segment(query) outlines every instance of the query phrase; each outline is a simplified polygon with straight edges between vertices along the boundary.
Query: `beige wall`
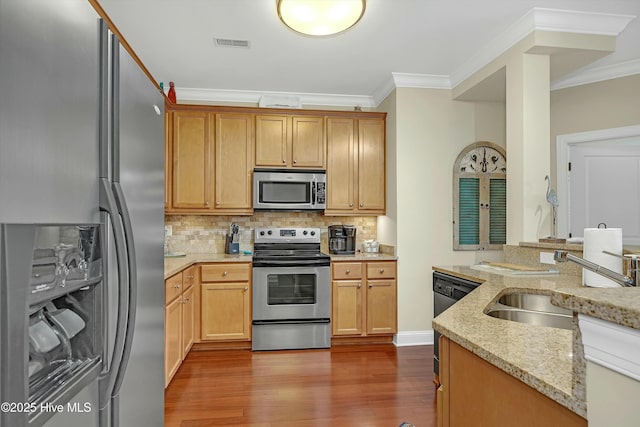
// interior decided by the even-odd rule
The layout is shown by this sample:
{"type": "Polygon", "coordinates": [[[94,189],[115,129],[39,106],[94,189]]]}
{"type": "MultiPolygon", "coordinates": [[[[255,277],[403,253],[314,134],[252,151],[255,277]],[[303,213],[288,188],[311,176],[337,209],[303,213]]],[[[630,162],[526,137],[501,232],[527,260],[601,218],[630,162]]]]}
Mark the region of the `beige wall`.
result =
{"type": "Polygon", "coordinates": [[[561,135],[596,130],[636,125],[640,125],[640,74],[596,83],[558,90],[551,92],[551,170],[554,183],[555,181],[556,169],[556,136],[561,135]]]}
{"type": "Polygon", "coordinates": [[[454,161],[462,149],[477,140],[489,140],[504,146],[504,107],[496,103],[480,104],[452,101],[451,90],[399,88],[377,108],[388,113],[387,153],[392,164],[387,166],[387,171],[396,170],[395,186],[390,180],[387,186],[387,216],[378,220],[378,234],[380,239],[397,239],[386,243],[397,244],[398,264],[398,310],[399,332],[406,333],[432,330],[433,307],[431,273],[433,265],[475,264],[482,259],[501,259],[502,252],[452,251],[453,234],[452,227],[453,186],[452,175],[454,161]],[[395,200],[395,207],[391,207],[391,200],[395,200]]]}
{"type": "Polygon", "coordinates": [[[395,246],[397,242],[397,169],[397,132],[396,89],[378,106],[378,111],[383,111],[387,113],[386,122],[386,150],[385,154],[386,186],[386,215],[378,217],[377,238],[381,242],[395,246]]]}

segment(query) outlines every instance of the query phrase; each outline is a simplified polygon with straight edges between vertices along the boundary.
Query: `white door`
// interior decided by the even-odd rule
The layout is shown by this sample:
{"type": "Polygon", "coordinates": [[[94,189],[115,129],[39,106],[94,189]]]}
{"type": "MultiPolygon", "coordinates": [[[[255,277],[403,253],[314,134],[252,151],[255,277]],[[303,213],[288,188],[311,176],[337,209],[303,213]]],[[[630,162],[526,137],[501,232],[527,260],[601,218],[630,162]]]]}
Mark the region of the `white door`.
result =
{"type": "Polygon", "coordinates": [[[624,243],[630,245],[640,244],[640,139],[636,141],[598,141],[573,145],[569,145],[569,159],[571,166],[568,183],[569,197],[569,218],[568,231],[570,237],[582,237],[584,228],[596,227],[603,222],[608,227],[622,228],[624,243]]]}

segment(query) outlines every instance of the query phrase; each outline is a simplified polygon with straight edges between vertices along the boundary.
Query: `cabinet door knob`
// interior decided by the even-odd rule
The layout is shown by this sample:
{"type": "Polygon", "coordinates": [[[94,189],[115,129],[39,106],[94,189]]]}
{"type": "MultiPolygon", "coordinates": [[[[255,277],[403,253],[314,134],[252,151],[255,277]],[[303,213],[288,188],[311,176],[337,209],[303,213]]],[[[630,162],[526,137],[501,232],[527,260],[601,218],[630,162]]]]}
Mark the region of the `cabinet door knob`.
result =
{"type": "Polygon", "coordinates": [[[227,276],[228,274],[227,270],[226,272],[225,270],[223,273],[223,276],[227,276]]]}
{"type": "Polygon", "coordinates": [[[208,207],[209,207],[209,201],[205,201],[205,206],[208,207]]]}
{"type": "Polygon", "coordinates": [[[175,290],[176,289],[180,289],[181,285],[177,284],[178,285],[174,285],[175,290]]]}
{"type": "Polygon", "coordinates": [[[384,274],[385,270],[383,268],[379,270],[381,275],[383,272],[384,274]]]}
{"type": "Polygon", "coordinates": [[[364,204],[362,203],[359,204],[360,207],[364,207],[364,204]]]}
{"type": "Polygon", "coordinates": [[[362,287],[362,282],[359,282],[357,287],[360,288],[362,287]]]}
{"type": "Polygon", "coordinates": [[[350,274],[350,269],[347,269],[345,272],[345,274],[350,274]]]}
{"type": "Polygon", "coordinates": [[[351,203],[350,202],[349,207],[353,207],[353,203],[351,203]]]}
{"type": "Polygon", "coordinates": [[[294,159],[293,162],[295,165],[297,162],[297,160],[294,159]]]}
{"type": "Polygon", "coordinates": [[[216,205],[219,206],[220,205],[220,201],[216,201],[216,205]]]}
{"type": "Polygon", "coordinates": [[[283,164],[286,164],[286,160],[284,158],[282,161],[283,164]]]}
{"type": "Polygon", "coordinates": [[[248,287],[247,285],[244,289],[244,291],[248,291],[248,287]]]}
{"type": "Polygon", "coordinates": [[[369,283],[368,282],[368,287],[371,288],[373,288],[373,284],[369,283]]]}

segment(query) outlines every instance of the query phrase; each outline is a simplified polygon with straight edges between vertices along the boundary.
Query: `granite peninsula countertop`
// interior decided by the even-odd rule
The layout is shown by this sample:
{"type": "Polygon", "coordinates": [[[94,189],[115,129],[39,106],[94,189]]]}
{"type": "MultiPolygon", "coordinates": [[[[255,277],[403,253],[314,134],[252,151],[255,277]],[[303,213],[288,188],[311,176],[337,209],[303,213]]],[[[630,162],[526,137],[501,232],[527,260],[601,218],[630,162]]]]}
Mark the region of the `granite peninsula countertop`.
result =
{"type": "Polygon", "coordinates": [[[635,329],[640,329],[640,288],[636,287],[616,288],[595,288],[582,287],[570,289],[561,289],[554,292],[552,296],[552,303],[579,313],[635,329]]]}
{"type": "Polygon", "coordinates": [[[201,253],[194,253],[192,254],[185,254],[187,256],[167,258],[164,259],[164,278],[166,279],[192,265],[197,263],[218,262],[252,262],[252,256],[240,254],[238,255],[201,253]]]}
{"type": "Polygon", "coordinates": [[[581,416],[586,418],[586,406],[584,394],[584,364],[573,356],[574,331],[538,326],[494,318],[484,314],[486,308],[503,294],[515,291],[550,295],[557,290],[569,291],[582,289],[580,277],[562,274],[554,275],[518,277],[504,276],[475,270],[467,266],[444,266],[432,268],[437,271],[483,283],[453,306],[433,320],[434,329],[458,344],[581,416]]]}

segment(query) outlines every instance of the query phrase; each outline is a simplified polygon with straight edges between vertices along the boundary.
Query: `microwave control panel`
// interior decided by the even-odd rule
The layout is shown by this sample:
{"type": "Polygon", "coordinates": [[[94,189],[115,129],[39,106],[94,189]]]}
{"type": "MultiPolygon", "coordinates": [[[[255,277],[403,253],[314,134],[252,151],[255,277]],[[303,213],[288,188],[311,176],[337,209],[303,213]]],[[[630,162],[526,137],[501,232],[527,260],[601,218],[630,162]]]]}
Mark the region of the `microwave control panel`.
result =
{"type": "Polygon", "coordinates": [[[326,202],[326,183],[324,182],[317,182],[316,185],[316,203],[319,204],[325,204],[326,202]]]}

